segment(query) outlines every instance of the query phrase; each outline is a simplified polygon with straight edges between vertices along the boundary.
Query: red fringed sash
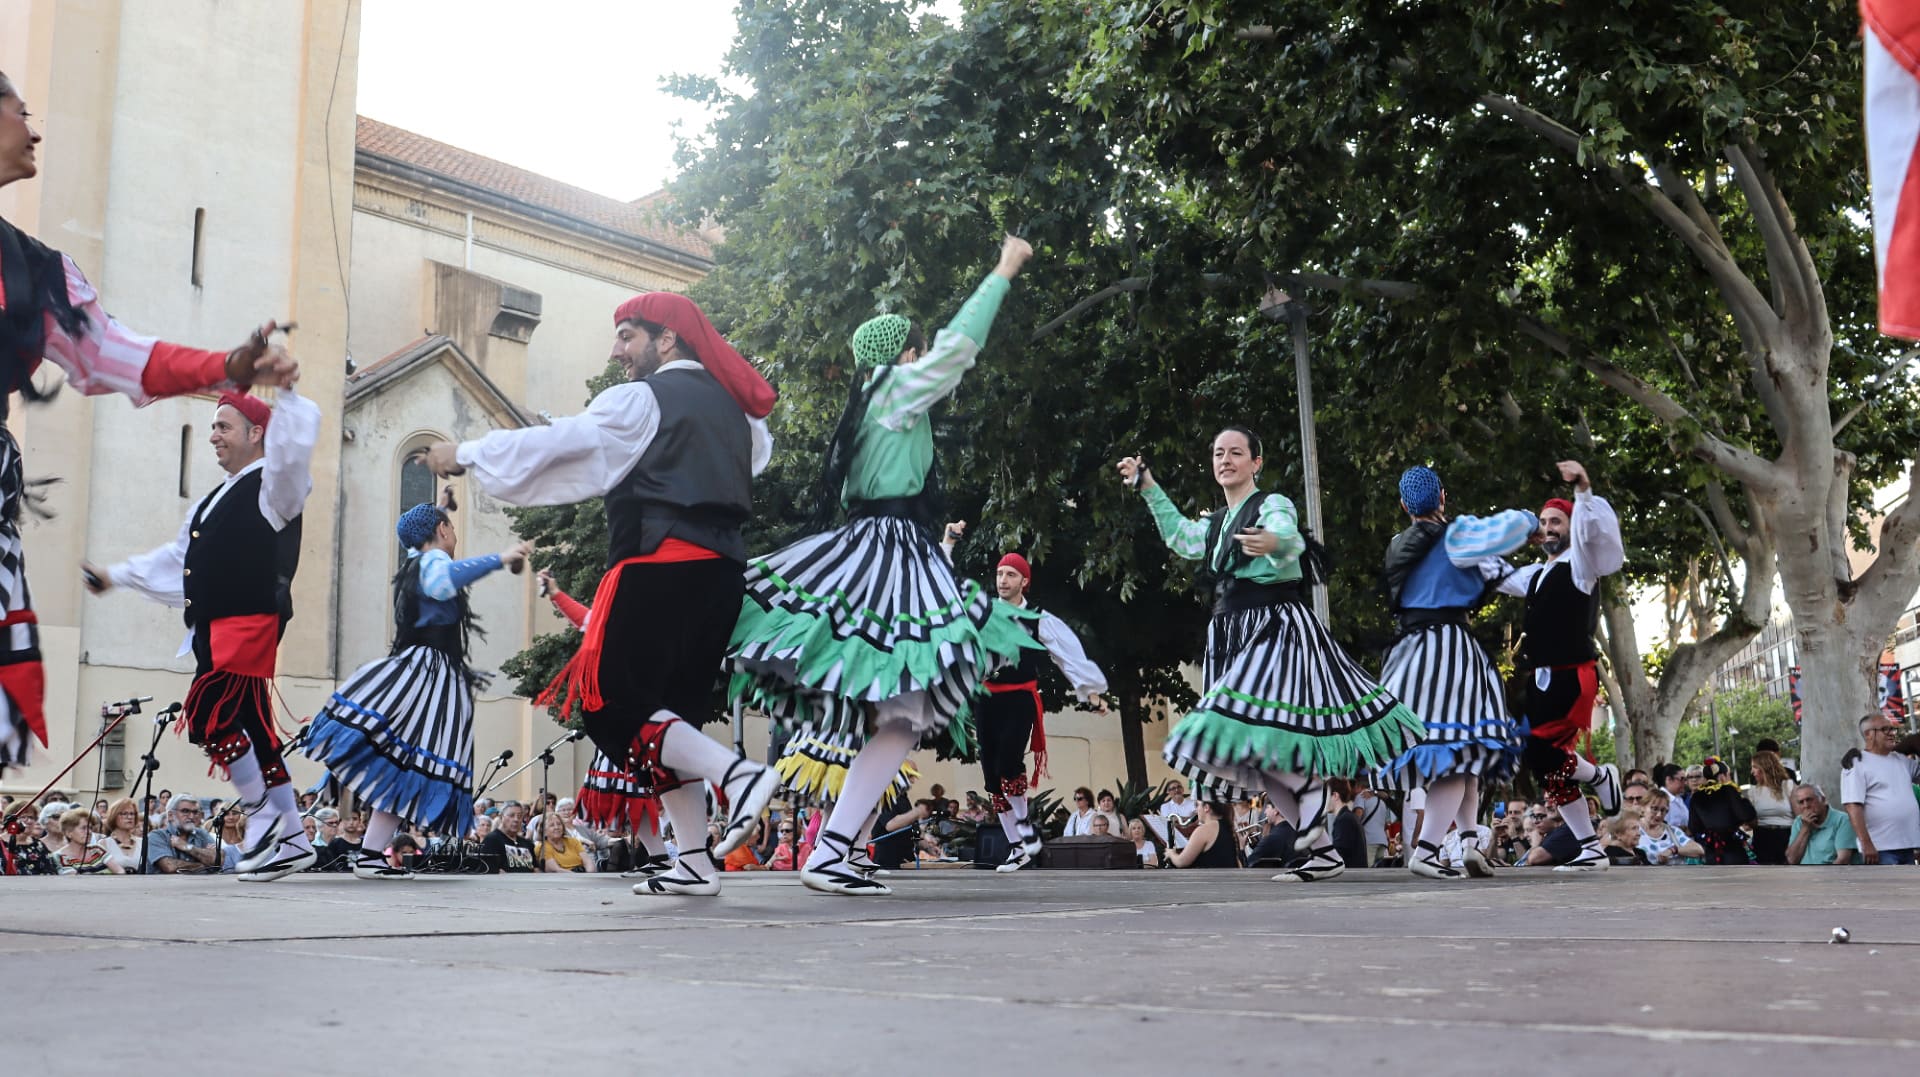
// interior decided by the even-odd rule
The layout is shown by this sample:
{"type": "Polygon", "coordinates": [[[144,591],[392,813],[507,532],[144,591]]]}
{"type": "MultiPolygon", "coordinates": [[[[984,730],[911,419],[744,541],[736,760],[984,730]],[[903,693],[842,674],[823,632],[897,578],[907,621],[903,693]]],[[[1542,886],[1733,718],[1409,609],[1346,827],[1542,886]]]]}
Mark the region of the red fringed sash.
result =
{"type": "Polygon", "coordinates": [[[1037,680],[1010,684],[987,682],[986,687],[994,695],[1025,693],[1032,698],[1035,714],[1030,746],[1034,764],[1030,785],[1037,788],[1041,778],[1048,776],[1046,736],[1044,726],[1044,706],[1038,691],[1037,680]]]}
{"type": "Polygon", "coordinates": [[[652,553],[622,560],[611,567],[602,577],[596,589],[581,647],[567,664],[535,699],[535,705],[552,710],[557,702],[556,721],[564,722],[571,713],[577,699],[586,711],[597,711],[605,707],[598,674],[604,643],[605,629],[624,569],[630,565],[646,563],[672,563],[719,559],[719,554],[683,540],[668,538],[652,553]]]}

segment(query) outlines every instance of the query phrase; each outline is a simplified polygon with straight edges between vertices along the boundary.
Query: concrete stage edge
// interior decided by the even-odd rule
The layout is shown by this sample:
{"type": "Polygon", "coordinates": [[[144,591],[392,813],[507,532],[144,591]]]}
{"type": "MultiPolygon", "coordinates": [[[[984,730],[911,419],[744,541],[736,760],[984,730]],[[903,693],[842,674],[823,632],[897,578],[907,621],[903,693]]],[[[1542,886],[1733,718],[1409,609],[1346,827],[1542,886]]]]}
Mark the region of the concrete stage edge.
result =
{"type": "Polygon", "coordinates": [[[306,874],[264,886],[218,877],[0,879],[0,978],[16,1001],[5,1070],[20,1074],[453,1072],[601,1074],[1075,1074],[1268,1073],[1305,1067],[1414,1075],[1464,1073],[1888,1073],[1909,1068],[1920,1040],[1920,945],[1912,941],[1920,878],[1913,868],[1672,868],[1571,876],[1521,869],[1487,882],[1431,883],[1395,870],[1360,871],[1310,886],[1270,883],[1268,872],[899,872],[894,898],[850,900],[805,892],[791,875],[731,874],[719,899],[637,898],[617,876],[424,877],[405,884],[306,874]],[[1834,926],[1851,930],[1851,944],[1829,944],[1834,926]]]}

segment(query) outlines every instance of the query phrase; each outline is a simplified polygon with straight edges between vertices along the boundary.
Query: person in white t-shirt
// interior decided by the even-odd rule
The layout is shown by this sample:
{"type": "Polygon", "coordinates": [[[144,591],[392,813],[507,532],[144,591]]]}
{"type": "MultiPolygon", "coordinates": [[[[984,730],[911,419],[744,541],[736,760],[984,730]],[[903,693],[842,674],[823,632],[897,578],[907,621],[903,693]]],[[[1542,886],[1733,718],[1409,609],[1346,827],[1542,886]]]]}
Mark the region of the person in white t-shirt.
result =
{"type": "Polygon", "coordinates": [[[1188,795],[1185,784],[1176,778],[1166,782],[1166,796],[1158,814],[1169,822],[1168,842],[1175,851],[1184,848],[1190,832],[1197,823],[1198,800],[1188,795]]]}
{"type": "Polygon", "coordinates": [[[1920,772],[1920,759],[1891,750],[1901,732],[1900,725],[1877,711],[1862,718],[1859,723],[1866,750],[1842,767],[1841,800],[1858,838],[1864,864],[1915,864],[1916,849],[1920,849],[1920,803],[1914,795],[1913,785],[1920,772]]]}

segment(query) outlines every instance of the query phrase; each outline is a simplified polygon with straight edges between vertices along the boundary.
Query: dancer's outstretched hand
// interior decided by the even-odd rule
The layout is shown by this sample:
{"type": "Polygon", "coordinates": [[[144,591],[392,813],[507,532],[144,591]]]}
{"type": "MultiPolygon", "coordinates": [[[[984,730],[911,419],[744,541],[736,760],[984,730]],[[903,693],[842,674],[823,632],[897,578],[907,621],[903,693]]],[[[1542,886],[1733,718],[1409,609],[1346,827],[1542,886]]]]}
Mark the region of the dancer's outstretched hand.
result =
{"type": "Polygon", "coordinates": [[[1574,484],[1577,491],[1584,492],[1590,489],[1590,479],[1583,465],[1577,461],[1569,460],[1563,460],[1556,465],[1563,480],[1574,484]]]}
{"type": "Polygon", "coordinates": [[[1277,535],[1261,527],[1250,527],[1237,533],[1233,537],[1239,544],[1243,552],[1252,557],[1270,556],[1278,547],[1277,535]]]}
{"type": "Polygon", "coordinates": [[[1026,240],[1008,234],[1004,239],[999,262],[994,272],[1010,280],[1016,276],[1024,265],[1033,255],[1033,249],[1026,240]]]}
{"type": "Polygon", "coordinates": [[[457,444],[450,442],[435,442],[426,450],[424,460],[430,471],[437,476],[444,477],[459,475],[465,473],[465,468],[457,463],[457,444]]]}
{"type": "Polygon", "coordinates": [[[1157,485],[1141,457],[1131,456],[1120,460],[1116,466],[1124,482],[1134,484],[1136,474],[1140,476],[1137,486],[1142,489],[1150,488],[1157,485]]]}
{"type": "MultiPolygon", "coordinates": [[[[270,320],[257,327],[244,343],[228,352],[225,372],[229,381],[241,386],[255,385],[281,387],[292,385],[298,378],[298,364],[281,344],[270,343],[271,336],[284,328],[276,320],[270,320]]],[[[289,322],[283,330],[290,331],[296,326],[289,322]]]]}
{"type": "Polygon", "coordinates": [[[89,592],[95,595],[103,594],[112,589],[113,585],[110,575],[104,570],[84,559],[80,564],[84,585],[89,592]]]}
{"type": "Polygon", "coordinates": [[[533,549],[531,541],[522,541],[501,552],[500,556],[504,567],[516,574],[522,572],[533,549]]]}

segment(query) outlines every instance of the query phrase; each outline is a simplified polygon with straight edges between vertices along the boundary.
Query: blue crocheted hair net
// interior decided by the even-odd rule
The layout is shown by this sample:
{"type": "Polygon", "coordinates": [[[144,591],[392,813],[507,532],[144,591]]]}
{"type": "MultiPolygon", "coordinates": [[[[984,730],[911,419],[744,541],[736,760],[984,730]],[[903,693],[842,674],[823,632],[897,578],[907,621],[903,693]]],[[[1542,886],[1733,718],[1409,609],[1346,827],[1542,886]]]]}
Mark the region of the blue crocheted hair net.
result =
{"type": "Polygon", "coordinates": [[[1405,470],[1399,480],[1398,485],[1400,498],[1409,512],[1415,515],[1423,515],[1438,510],[1443,487],[1440,478],[1432,469],[1424,466],[1415,466],[1405,470]]]}
{"type": "Polygon", "coordinates": [[[439,524],[447,519],[442,510],[430,503],[421,503],[410,509],[401,516],[396,526],[396,533],[401,543],[409,549],[414,549],[432,539],[439,524]]]}

